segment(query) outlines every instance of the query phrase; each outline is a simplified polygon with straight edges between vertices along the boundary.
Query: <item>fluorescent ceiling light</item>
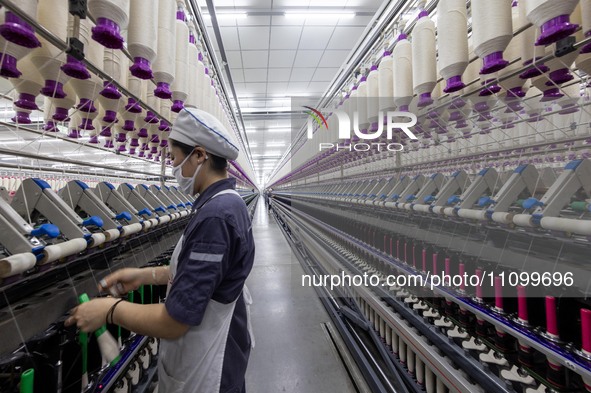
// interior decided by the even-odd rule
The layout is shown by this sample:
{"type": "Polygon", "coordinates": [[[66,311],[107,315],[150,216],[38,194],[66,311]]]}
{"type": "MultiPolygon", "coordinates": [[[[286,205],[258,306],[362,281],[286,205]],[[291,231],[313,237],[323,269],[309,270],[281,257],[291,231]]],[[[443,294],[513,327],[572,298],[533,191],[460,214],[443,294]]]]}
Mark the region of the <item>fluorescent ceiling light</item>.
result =
{"type": "Polygon", "coordinates": [[[249,147],[254,148],[258,147],[258,144],[256,143],[249,143],[249,145],[248,143],[249,147]]]}
{"type": "Polygon", "coordinates": [[[293,130],[290,128],[271,128],[267,130],[272,133],[281,133],[290,132],[293,130]]]}
{"type": "Polygon", "coordinates": [[[249,133],[256,133],[256,129],[246,129],[246,132],[249,133]]]}
{"type": "MultiPolygon", "coordinates": [[[[229,13],[216,13],[216,18],[219,19],[243,19],[247,18],[248,14],[245,12],[231,12],[233,13],[227,12],[229,13]]],[[[204,18],[211,19],[211,15],[209,14],[203,14],[204,18]]]]}
{"type": "Polygon", "coordinates": [[[285,147],[285,143],[283,142],[270,142],[266,144],[266,147],[285,147]]]}
{"type": "Polygon", "coordinates": [[[328,11],[321,12],[317,11],[303,12],[300,11],[296,12],[289,12],[289,11],[284,14],[286,18],[295,19],[328,19],[326,18],[335,19],[352,19],[357,15],[353,12],[332,12],[328,11]]]}

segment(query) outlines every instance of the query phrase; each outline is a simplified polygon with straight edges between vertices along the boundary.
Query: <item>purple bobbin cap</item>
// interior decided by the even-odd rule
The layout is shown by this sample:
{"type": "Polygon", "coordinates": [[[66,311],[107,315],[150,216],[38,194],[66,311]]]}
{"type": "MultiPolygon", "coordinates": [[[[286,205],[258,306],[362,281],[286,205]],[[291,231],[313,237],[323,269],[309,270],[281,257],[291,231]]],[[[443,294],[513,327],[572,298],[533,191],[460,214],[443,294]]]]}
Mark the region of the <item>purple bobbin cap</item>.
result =
{"type": "Polygon", "coordinates": [[[466,120],[461,120],[457,122],[455,126],[456,129],[460,129],[468,127],[468,122],[467,124],[466,120]]]}
{"type": "Polygon", "coordinates": [[[132,75],[140,79],[153,79],[153,74],[150,65],[150,61],[144,58],[140,57],[134,57],[134,64],[130,67],[130,71],[132,75]]]}
{"type": "Polygon", "coordinates": [[[32,27],[27,23],[10,11],[6,11],[5,16],[5,22],[0,27],[0,34],[8,41],[20,46],[28,48],[34,48],[42,46],[40,42],[35,35],[32,27]]]}
{"type": "Polygon", "coordinates": [[[88,113],[92,113],[96,112],[96,108],[93,101],[87,98],[81,98],[79,103],[76,108],[81,111],[84,112],[88,113]]]}
{"type": "Polygon", "coordinates": [[[484,75],[493,73],[501,70],[508,66],[509,62],[503,59],[503,51],[498,51],[500,52],[495,52],[490,54],[483,57],[483,66],[481,70],[480,69],[480,74],[484,75]]]}
{"type": "Polygon", "coordinates": [[[110,99],[116,100],[120,98],[121,98],[121,94],[119,90],[110,82],[108,81],[104,81],[103,84],[103,90],[99,93],[104,97],[110,99]]]}
{"type": "Polygon", "coordinates": [[[548,81],[547,83],[546,81],[546,86],[554,86],[554,83],[555,84],[559,85],[570,81],[574,79],[574,76],[569,72],[571,71],[567,68],[563,68],[552,72],[549,75],[549,77],[552,82],[548,81]]]}
{"type": "Polygon", "coordinates": [[[170,86],[168,83],[164,82],[158,82],[156,87],[154,91],[154,95],[159,98],[164,99],[171,99],[172,97],[172,93],[170,90],[170,86]]]}
{"type": "Polygon", "coordinates": [[[125,143],[127,139],[126,137],[126,133],[118,133],[115,141],[119,143],[125,143]]]}
{"type": "Polygon", "coordinates": [[[174,100],[171,110],[176,113],[179,113],[184,107],[184,102],[181,100],[174,100]]]}
{"type": "Polygon", "coordinates": [[[81,138],[81,134],[79,130],[77,129],[71,129],[67,136],[70,138],[77,139],[81,138]]]}
{"type": "Polygon", "coordinates": [[[135,155],[136,153],[136,148],[134,147],[130,147],[129,152],[130,155],[135,155]]]}
{"type": "Polygon", "coordinates": [[[151,138],[150,137],[150,142],[153,143],[159,143],[160,141],[160,140],[157,134],[153,134],[151,138]]]}
{"type": "Polygon", "coordinates": [[[103,127],[100,133],[100,136],[106,137],[110,137],[112,136],[111,129],[110,127],[106,126],[104,127],[103,127]]]}
{"type": "Polygon", "coordinates": [[[117,116],[117,112],[111,110],[107,110],[105,113],[105,116],[101,119],[105,122],[110,123],[117,123],[118,121],[117,116]]]}
{"type": "Polygon", "coordinates": [[[110,139],[109,139],[105,141],[104,147],[107,148],[113,148],[114,146],[113,141],[110,139]]]}
{"type": "Polygon", "coordinates": [[[24,93],[20,93],[19,95],[19,99],[14,102],[14,105],[19,108],[30,110],[37,110],[39,109],[35,101],[35,96],[30,94],[24,93]]]}
{"type": "Polygon", "coordinates": [[[128,132],[131,132],[135,130],[134,123],[134,121],[132,120],[125,120],[122,129],[128,132]]]}
{"type": "Polygon", "coordinates": [[[40,91],[41,94],[48,97],[52,97],[61,99],[67,96],[63,89],[63,83],[53,80],[45,80],[45,85],[40,91]]]}
{"type": "Polygon", "coordinates": [[[160,145],[158,146],[163,147],[167,147],[168,145],[168,141],[163,139],[163,140],[160,141],[160,145]]]}
{"type": "Polygon", "coordinates": [[[126,110],[131,113],[141,113],[141,107],[138,102],[134,99],[130,97],[129,99],[128,97],[128,103],[125,107],[126,110]]]}
{"type": "Polygon", "coordinates": [[[571,103],[564,106],[561,106],[562,109],[558,112],[561,115],[565,115],[575,113],[579,111],[578,105],[574,103],[571,103]]]}
{"type": "MultiPolygon", "coordinates": [[[[533,67],[523,72],[520,76],[521,79],[527,79],[536,77],[541,75],[549,71],[549,67],[548,67],[542,63],[536,63],[533,67]]],[[[534,62],[534,58],[529,60],[523,63],[524,66],[530,65],[534,62]]],[[[535,60],[539,60],[537,57],[535,60]]]]}
{"type": "Polygon", "coordinates": [[[449,119],[447,120],[452,121],[459,121],[463,119],[463,115],[462,113],[458,111],[455,111],[451,113],[449,119]]]}
{"type": "Polygon", "coordinates": [[[138,157],[143,158],[145,157],[145,154],[143,150],[140,150],[139,155],[138,153],[138,157]]]}
{"type": "Polygon", "coordinates": [[[146,151],[150,148],[149,147],[147,143],[142,143],[141,150],[146,151]]]}
{"type": "Polygon", "coordinates": [[[157,154],[158,151],[157,146],[153,146],[150,150],[150,154],[157,154]]]}
{"type": "Polygon", "coordinates": [[[540,113],[531,113],[526,121],[531,123],[532,122],[537,122],[543,119],[540,113]]]}
{"type": "Polygon", "coordinates": [[[419,96],[419,101],[417,105],[419,108],[423,108],[432,104],[433,103],[433,99],[431,97],[431,93],[424,93],[419,96]]]}
{"type": "Polygon", "coordinates": [[[162,119],[160,122],[159,129],[159,131],[170,131],[170,125],[166,120],[162,119]]]}
{"type": "Polygon", "coordinates": [[[147,138],[148,136],[148,132],[146,128],[141,128],[138,133],[138,137],[143,138],[147,138]]]}
{"type": "Polygon", "coordinates": [[[98,18],[96,21],[96,26],[92,28],[92,38],[99,43],[107,48],[114,49],[123,49],[124,38],[120,35],[120,28],[118,24],[111,20],[107,18],[98,18]]]}
{"type": "Polygon", "coordinates": [[[442,90],[446,93],[451,93],[456,92],[464,88],[465,86],[466,85],[462,82],[462,78],[461,75],[457,75],[450,78],[446,80],[446,87],[442,90]]]}
{"type": "MultiPolygon", "coordinates": [[[[583,47],[580,52],[582,54],[591,53],[591,43],[589,43],[584,46],[583,47]]],[[[585,33],[585,37],[587,38],[591,37],[591,30],[590,30],[585,33]]]]}
{"type": "Polygon", "coordinates": [[[52,115],[52,119],[56,121],[66,121],[69,119],[68,110],[67,108],[56,107],[55,110],[54,114],[52,115]]]}
{"type": "MultiPolygon", "coordinates": [[[[484,88],[479,92],[479,96],[484,97],[492,95],[497,93],[501,91],[501,87],[495,83],[484,88]]],[[[485,84],[486,84],[492,81],[486,81],[485,84]]]]}
{"type": "Polygon", "coordinates": [[[17,59],[14,57],[6,53],[1,53],[2,61],[0,68],[0,76],[8,78],[19,78],[22,74],[17,67],[17,59]]]}
{"type": "Polygon", "coordinates": [[[577,30],[579,26],[575,24],[571,24],[570,21],[569,15],[560,15],[542,24],[541,28],[541,33],[535,44],[537,46],[546,46],[556,42],[573,34],[577,30]]]}
{"type": "Polygon", "coordinates": [[[27,112],[22,112],[17,110],[15,116],[10,119],[15,123],[20,124],[31,124],[31,121],[29,115],[31,115],[27,112]]]}
{"type": "Polygon", "coordinates": [[[144,120],[145,121],[150,124],[155,124],[159,123],[159,120],[157,116],[151,111],[147,111],[147,114],[144,120]]]}
{"type": "Polygon", "coordinates": [[[85,80],[90,78],[91,76],[86,67],[82,62],[69,55],[67,57],[67,62],[59,68],[67,75],[73,78],[78,79],[85,80]]]}
{"type": "Polygon", "coordinates": [[[514,98],[513,100],[509,100],[507,101],[507,105],[508,109],[504,112],[507,113],[513,113],[521,111],[523,108],[523,107],[520,100],[515,100],[514,98]]]}
{"type": "Polygon", "coordinates": [[[563,97],[565,95],[561,93],[559,88],[551,88],[549,89],[544,91],[543,94],[543,98],[539,100],[541,101],[539,102],[547,102],[555,100],[563,97]]]}
{"type": "Polygon", "coordinates": [[[88,143],[93,144],[98,144],[99,142],[98,136],[96,135],[92,135],[94,136],[91,136],[88,143]]]}
{"type": "Polygon", "coordinates": [[[52,120],[49,120],[44,126],[44,130],[48,132],[59,132],[59,130],[56,123],[52,120]]]}
{"type": "Polygon", "coordinates": [[[151,160],[153,157],[153,153],[150,152],[146,157],[146,158],[151,160]]]}
{"type": "Polygon", "coordinates": [[[132,138],[130,142],[130,147],[139,147],[139,140],[136,138],[132,138]]]}
{"type": "Polygon", "coordinates": [[[516,87],[509,89],[507,92],[507,98],[510,99],[514,99],[521,98],[525,97],[526,94],[522,87],[516,87]]]}
{"type": "Polygon", "coordinates": [[[121,144],[117,149],[118,152],[124,152],[126,151],[126,147],[125,144],[121,144]]]}
{"type": "Polygon", "coordinates": [[[82,118],[80,123],[79,128],[85,130],[93,130],[95,129],[92,122],[92,119],[86,118],[82,118]]]}

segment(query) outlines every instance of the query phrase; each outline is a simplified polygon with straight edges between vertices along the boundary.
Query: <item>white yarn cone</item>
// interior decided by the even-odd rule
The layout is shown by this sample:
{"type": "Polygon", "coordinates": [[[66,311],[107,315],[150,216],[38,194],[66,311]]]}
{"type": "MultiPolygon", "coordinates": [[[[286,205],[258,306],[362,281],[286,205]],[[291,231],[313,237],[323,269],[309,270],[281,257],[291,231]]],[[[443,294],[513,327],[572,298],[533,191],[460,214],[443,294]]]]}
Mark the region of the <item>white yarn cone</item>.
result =
{"type": "Polygon", "coordinates": [[[128,36],[128,49],[134,60],[134,64],[130,68],[131,74],[141,79],[149,79],[153,78],[151,64],[156,57],[156,53],[158,36],[158,0],[130,0],[130,16],[128,36]]]}
{"type": "Polygon", "coordinates": [[[378,80],[379,90],[378,94],[380,98],[379,103],[379,110],[385,114],[389,111],[394,110],[396,106],[393,99],[393,59],[392,54],[385,49],[383,55],[378,67],[378,80]]]}
{"type": "Polygon", "coordinates": [[[466,2],[463,0],[440,0],[437,7],[438,23],[438,35],[437,39],[439,56],[438,60],[439,64],[439,72],[448,83],[443,92],[450,93],[461,90],[465,86],[462,80],[462,76],[467,67],[469,62],[468,53],[468,36],[467,25],[468,21],[467,17],[466,2]]]}
{"type": "Polygon", "coordinates": [[[123,49],[124,38],[121,34],[121,30],[125,30],[128,26],[130,5],[129,0],[88,0],[88,9],[90,13],[94,18],[98,25],[92,29],[92,38],[107,48],[114,49],[123,49]]]}
{"type": "Polygon", "coordinates": [[[574,33],[579,26],[570,23],[569,15],[573,12],[579,1],[580,0],[527,0],[526,5],[527,19],[541,29],[541,33],[536,42],[536,45],[546,46],[558,41],[574,33]]]}
{"type": "Polygon", "coordinates": [[[36,102],[36,98],[44,84],[43,79],[29,57],[24,57],[19,63],[22,74],[20,78],[11,78],[10,81],[14,87],[18,95],[14,101],[14,105],[17,110],[18,123],[23,124],[30,124],[31,121],[25,113],[19,116],[19,109],[38,110],[36,102]]]}
{"type": "Polygon", "coordinates": [[[393,91],[394,101],[399,111],[407,111],[413,96],[413,79],[412,75],[413,69],[412,48],[411,44],[408,40],[406,34],[400,34],[396,45],[393,52],[393,91]]]}
{"type": "Polygon", "coordinates": [[[472,5],[472,19],[473,37],[476,55],[483,60],[482,74],[488,74],[496,72],[502,69],[508,65],[507,61],[503,59],[503,53],[513,36],[511,12],[511,8],[512,0],[489,0],[487,1],[475,1],[472,5]]]}
{"type": "Polygon", "coordinates": [[[175,78],[172,84],[172,97],[174,104],[172,109],[175,112],[179,113],[188,97],[189,85],[189,30],[187,25],[184,20],[184,12],[180,11],[177,14],[177,19],[175,23],[176,47],[175,74],[175,78]]]}
{"type": "Polygon", "coordinates": [[[412,65],[413,89],[419,98],[418,105],[420,108],[431,105],[433,101],[431,97],[431,93],[437,82],[436,43],[435,24],[429,17],[426,11],[421,12],[412,33],[412,56],[413,60],[412,65]]]}
{"type": "MultiPolygon", "coordinates": [[[[27,23],[15,14],[6,9],[0,10],[0,56],[1,60],[0,69],[0,76],[11,78],[17,78],[21,75],[17,67],[17,61],[24,57],[33,48],[39,47],[41,44],[39,40],[36,36],[32,27],[27,23]]],[[[16,4],[25,14],[34,19],[36,18],[38,0],[21,0],[16,4]]]]}
{"type": "Polygon", "coordinates": [[[176,46],[175,42],[176,36],[176,6],[175,2],[168,0],[159,0],[158,23],[158,46],[156,59],[153,66],[154,74],[154,79],[157,84],[155,91],[157,97],[168,100],[172,98],[172,93],[170,90],[170,86],[173,82],[175,78],[176,59],[176,46]]]}

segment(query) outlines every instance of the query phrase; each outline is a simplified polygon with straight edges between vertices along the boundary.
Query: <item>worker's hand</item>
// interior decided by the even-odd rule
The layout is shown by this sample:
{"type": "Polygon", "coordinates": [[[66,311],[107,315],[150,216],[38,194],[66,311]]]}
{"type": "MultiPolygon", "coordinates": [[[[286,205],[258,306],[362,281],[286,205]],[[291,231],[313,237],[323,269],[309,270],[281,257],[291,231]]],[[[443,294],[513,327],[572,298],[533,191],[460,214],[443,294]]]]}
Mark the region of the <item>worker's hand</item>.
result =
{"type": "Polygon", "coordinates": [[[110,297],[105,298],[98,298],[81,304],[70,311],[70,317],[66,319],[65,326],[75,325],[84,332],[90,333],[95,331],[105,324],[107,313],[117,300],[117,299],[110,297]]]}
{"type": "Polygon", "coordinates": [[[116,271],[100,281],[98,287],[99,291],[109,292],[112,296],[121,296],[125,295],[129,292],[137,289],[144,284],[147,269],[133,268],[125,268],[116,271]]]}

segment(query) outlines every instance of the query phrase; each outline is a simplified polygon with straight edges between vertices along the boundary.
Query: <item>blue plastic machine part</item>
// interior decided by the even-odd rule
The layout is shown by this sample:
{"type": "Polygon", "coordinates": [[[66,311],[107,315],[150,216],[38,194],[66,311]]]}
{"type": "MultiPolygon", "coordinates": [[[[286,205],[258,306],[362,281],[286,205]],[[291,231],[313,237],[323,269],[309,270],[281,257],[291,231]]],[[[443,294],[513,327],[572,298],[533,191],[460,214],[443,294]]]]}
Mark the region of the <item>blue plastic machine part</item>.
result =
{"type": "Polygon", "coordinates": [[[82,225],[86,227],[91,226],[102,227],[103,225],[103,221],[100,217],[96,216],[92,216],[83,221],[82,225]]]}
{"type": "Polygon", "coordinates": [[[126,211],[125,211],[115,216],[116,220],[121,220],[123,219],[129,221],[133,218],[132,217],[130,213],[126,211]]]}
{"type": "Polygon", "coordinates": [[[31,231],[31,235],[35,237],[40,237],[45,236],[49,238],[55,238],[59,236],[60,232],[59,228],[55,225],[51,224],[44,224],[36,228],[31,231]]]}

